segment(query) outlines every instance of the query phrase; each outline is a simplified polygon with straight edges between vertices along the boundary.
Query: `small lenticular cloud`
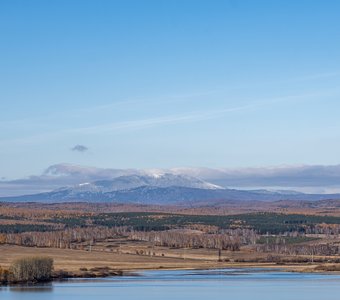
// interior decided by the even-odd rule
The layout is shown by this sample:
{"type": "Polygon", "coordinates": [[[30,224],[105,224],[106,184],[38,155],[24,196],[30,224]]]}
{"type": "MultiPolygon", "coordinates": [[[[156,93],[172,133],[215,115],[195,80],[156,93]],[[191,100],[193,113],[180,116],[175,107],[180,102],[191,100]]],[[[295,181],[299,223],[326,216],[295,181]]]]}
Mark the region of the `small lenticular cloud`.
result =
{"type": "Polygon", "coordinates": [[[83,145],[77,144],[79,145],[76,145],[72,148],[70,149],[73,151],[84,153],[84,152],[88,151],[88,147],[87,147],[83,145]]]}

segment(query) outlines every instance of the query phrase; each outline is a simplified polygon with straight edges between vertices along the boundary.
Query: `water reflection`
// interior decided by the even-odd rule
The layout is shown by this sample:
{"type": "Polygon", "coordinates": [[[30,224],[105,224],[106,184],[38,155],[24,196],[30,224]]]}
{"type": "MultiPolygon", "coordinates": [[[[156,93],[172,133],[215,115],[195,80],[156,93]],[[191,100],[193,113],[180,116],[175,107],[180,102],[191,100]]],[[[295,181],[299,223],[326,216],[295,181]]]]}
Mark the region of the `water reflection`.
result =
{"type": "Polygon", "coordinates": [[[43,283],[45,284],[33,285],[34,284],[26,285],[16,285],[8,287],[8,288],[10,292],[29,293],[37,293],[35,292],[44,293],[52,293],[53,291],[53,284],[51,283],[43,283]]]}

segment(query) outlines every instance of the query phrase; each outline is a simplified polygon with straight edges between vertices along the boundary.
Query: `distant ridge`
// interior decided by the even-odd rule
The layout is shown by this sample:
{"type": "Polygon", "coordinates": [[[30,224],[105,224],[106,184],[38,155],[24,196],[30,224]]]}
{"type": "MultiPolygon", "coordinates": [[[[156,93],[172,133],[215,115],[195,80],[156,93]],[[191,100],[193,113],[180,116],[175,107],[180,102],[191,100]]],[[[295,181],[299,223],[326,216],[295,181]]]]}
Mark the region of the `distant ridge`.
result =
{"type": "Polygon", "coordinates": [[[280,191],[274,192],[266,190],[241,190],[224,188],[191,176],[166,173],[156,173],[144,175],[137,174],[120,176],[109,180],[99,180],[92,182],[86,182],[68,187],[59,188],[49,192],[39,193],[31,195],[27,195],[10,197],[1,197],[0,201],[27,202],[46,202],[50,203],[59,202],[76,202],[80,201],[93,202],[104,202],[150,204],[165,205],[183,204],[198,205],[204,203],[208,205],[225,201],[267,201],[290,200],[303,200],[312,201],[321,200],[340,199],[340,194],[307,194],[291,191],[280,191]]]}
{"type": "Polygon", "coordinates": [[[113,179],[124,176],[145,176],[158,177],[165,174],[179,175],[191,177],[224,188],[231,188],[245,190],[269,190],[273,191],[286,190],[290,190],[297,191],[309,194],[331,194],[340,193],[340,165],[334,165],[326,166],[320,165],[308,166],[308,165],[249,168],[227,169],[229,168],[202,168],[198,167],[184,168],[154,169],[121,169],[90,167],[64,163],[49,166],[39,175],[34,175],[24,178],[12,180],[4,179],[0,180],[0,197],[11,196],[18,196],[26,194],[34,194],[51,191],[65,186],[70,187],[78,184],[91,183],[98,181],[110,181],[113,179]]]}

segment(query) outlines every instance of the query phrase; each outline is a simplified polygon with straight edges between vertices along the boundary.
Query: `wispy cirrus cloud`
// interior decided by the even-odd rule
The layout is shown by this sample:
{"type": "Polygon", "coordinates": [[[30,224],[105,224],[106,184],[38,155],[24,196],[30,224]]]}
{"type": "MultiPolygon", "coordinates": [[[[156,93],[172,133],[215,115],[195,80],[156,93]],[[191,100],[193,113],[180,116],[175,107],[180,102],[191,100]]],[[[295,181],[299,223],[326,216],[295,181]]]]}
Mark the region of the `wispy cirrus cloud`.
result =
{"type": "MultiPolygon", "coordinates": [[[[133,98],[128,98],[123,100],[113,101],[107,104],[100,104],[88,107],[83,107],[62,112],[63,117],[68,116],[74,117],[76,115],[81,115],[89,113],[91,114],[118,108],[128,108],[133,109],[137,104],[152,105],[160,103],[164,104],[165,103],[184,102],[190,100],[196,101],[194,100],[198,97],[207,96],[213,97],[217,93],[224,91],[238,89],[247,89],[256,86],[265,86],[278,84],[314,81],[320,79],[324,79],[338,77],[340,76],[340,71],[331,71],[327,72],[314,73],[292,77],[285,80],[276,80],[258,83],[239,86],[227,86],[229,85],[219,86],[213,89],[207,90],[203,90],[196,92],[165,95],[151,98],[147,97],[133,98]]],[[[0,121],[0,126],[24,126],[31,122],[37,122],[37,126],[41,126],[41,123],[52,118],[60,118],[60,112],[58,112],[34,118],[30,117],[21,119],[0,121]]],[[[339,91],[337,86],[333,91],[339,91]]],[[[289,97],[281,97],[285,99],[289,97]]]]}
{"type": "Polygon", "coordinates": [[[0,141],[0,145],[28,143],[43,141],[51,138],[55,138],[76,135],[109,134],[120,134],[128,131],[141,130],[158,126],[197,122],[225,117],[230,113],[250,110],[254,110],[269,107],[276,104],[288,102],[303,101],[321,97],[326,97],[334,94],[334,91],[326,91],[328,92],[316,93],[307,93],[295,95],[291,95],[279,97],[275,97],[260,101],[250,101],[246,104],[227,108],[223,107],[207,110],[190,111],[182,114],[174,114],[124,121],[120,121],[101,124],[97,125],[62,129],[13,139],[9,139],[0,141]]]}
{"type": "Polygon", "coordinates": [[[269,100],[257,101],[247,104],[228,108],[223,108],[202,111],[204,110],[193,111],[183,114],[167,115],[151,118],[108,123],[94,126],[84,127],[72,129],[68,131],[79,134],[92,134],[110,132],[114,133],[114,132],[118,133],[124,130],[138,130],[158,126],[172,124],[188,123],[214,119],[223,117],[229,113],[245,111],[253,109],[266,107],[280,103],[310,99],[322,96],[326,96],[330,93],[307,93],[309,94],[292,95],[268,99],[269,100]]]}

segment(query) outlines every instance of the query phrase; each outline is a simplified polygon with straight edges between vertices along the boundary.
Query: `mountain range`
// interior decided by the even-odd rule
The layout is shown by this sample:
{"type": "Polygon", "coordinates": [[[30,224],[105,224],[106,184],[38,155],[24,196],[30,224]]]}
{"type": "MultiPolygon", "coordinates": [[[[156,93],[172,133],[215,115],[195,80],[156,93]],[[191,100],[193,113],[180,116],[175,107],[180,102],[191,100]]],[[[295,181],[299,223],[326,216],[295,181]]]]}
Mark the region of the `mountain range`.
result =
{"type": "MultiPolygon", "coordinates": [[[[0,201],[33,202],[75,202],[79,201],[96,202],[131,203],[146,204],[169,205],[181,204],[188,205],[200,205],[204,204],[211,205],[228,201],[267,201],[290,200],[313,200],[340,199],[340,194],[308,194],[292,191],[269,191],[264,189],[252,190],[246,190],[232,189],[217,185],[192,176],[170,173],[166,173],[158,171],[138,172],[127,175],[128,171],[117,172],[114,174],[105,174],[104,178],[115,175],[115,177],[108,179],[102,179],[89,182],[84,182],[69,186],[58,188],[51,191],[27,195],[1,197],[0,201]]],[[[48,171],[56,174],[55,170],[51,169],[48,171]]],[[[59,176],[64,177],[58,173],[57,177],[59,176]]]]}
{"type": "Polygon", "coordinates": [[[180,175],[198,178],[198,179],[224,188],[245,190],[257,190],[261,189],[273,191],[282,190],[292,190],[310,194],[331,194],[340,193],[340,165],[304,165],[230,169],[226,168],[204,168],[200,167],[160,169],[119,169],[90,167],[63,163],[49,166],[40,174],[12,180],[3,177],[0,181],[0,197],[19,196],[26,194],[34,194],[52,191],[62,187],[72,187],[79,184],[88,183],[105,180],[111,180],[118,177],[135,175],[144,176],[154,176],[166,174],[180,175]]]}

